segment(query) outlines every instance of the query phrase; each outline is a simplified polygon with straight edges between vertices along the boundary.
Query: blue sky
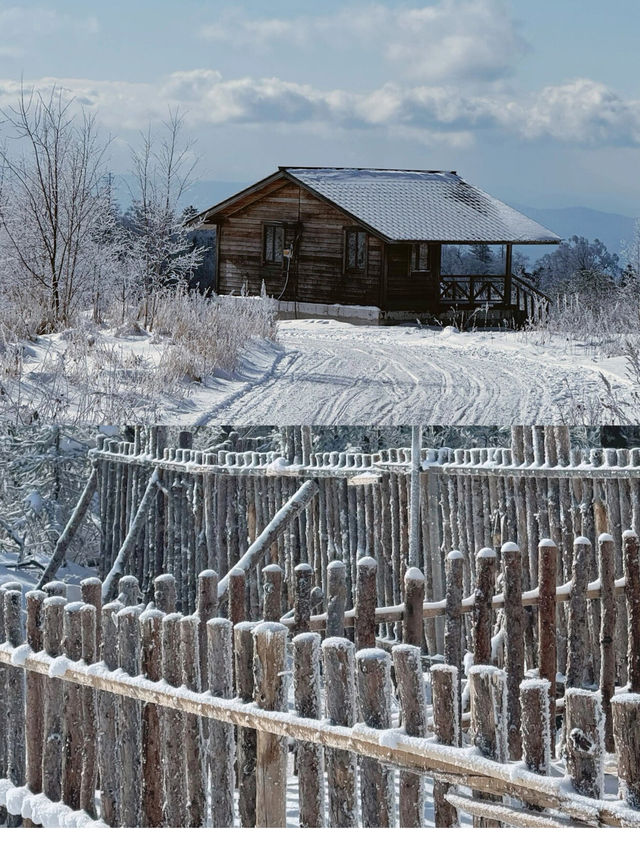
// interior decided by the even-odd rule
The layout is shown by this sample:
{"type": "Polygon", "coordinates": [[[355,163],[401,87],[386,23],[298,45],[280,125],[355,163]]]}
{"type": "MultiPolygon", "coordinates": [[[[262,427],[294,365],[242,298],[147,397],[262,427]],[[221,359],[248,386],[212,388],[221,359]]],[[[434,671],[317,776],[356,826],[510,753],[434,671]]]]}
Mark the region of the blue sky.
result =
{"type": "Polygon", "coordinates": [[[457,169],[463,176],[509,201],[537,206],[585,205],[640,216],[640,62],[638,55],[640,4],[635,0],[431,0],[427,2],[295,2],[280,0],[241,3],[145,0],[0,2],[0,106],[13,100],[21,78],[40,87],[57,80],[89,108],[97,110],[101,124],[117,138],[112,149],[114,171],[126,169],[126,146],[147,123],[161,120],[169,106],[186,111],[189,132],[196,138],[202,178],[247,182],[265,175],[277,164],[360,165],[457,169]]]}

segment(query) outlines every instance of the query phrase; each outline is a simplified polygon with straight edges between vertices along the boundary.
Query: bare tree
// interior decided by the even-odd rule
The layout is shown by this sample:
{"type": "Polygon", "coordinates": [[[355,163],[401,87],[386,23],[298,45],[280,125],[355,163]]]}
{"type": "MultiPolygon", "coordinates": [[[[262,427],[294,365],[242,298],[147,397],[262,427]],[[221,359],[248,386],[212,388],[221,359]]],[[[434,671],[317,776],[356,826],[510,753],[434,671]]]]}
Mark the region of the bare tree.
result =
{"type": "Polygon", "coordinates": [[[93,291],[96,268],[94,249],[99,243],[100,230],[104,217],[104,198],[101,188],[104,155],[108,144],[99,141],[94,118],[78,108],[75,101],[67,99],[60,88],[55,86],[47,93],[22,89],[17,105],[0,111],[0,123],[5,133],[6,143],[0,150],[0,248],[3,256],[1,287],[23,291],[3,294],[15,303],[28,292],[30,300],[26,310],[37,312],[35,330],[41,334],[69,326],[76,310],[86,306],[87,295],[93,291]]]}

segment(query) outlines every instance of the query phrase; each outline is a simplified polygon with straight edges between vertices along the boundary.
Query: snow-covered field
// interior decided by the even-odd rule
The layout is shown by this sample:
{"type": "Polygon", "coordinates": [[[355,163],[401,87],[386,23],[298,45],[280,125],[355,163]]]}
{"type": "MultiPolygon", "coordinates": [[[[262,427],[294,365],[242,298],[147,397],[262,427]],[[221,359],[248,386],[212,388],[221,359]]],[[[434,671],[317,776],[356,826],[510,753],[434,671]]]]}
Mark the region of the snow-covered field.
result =
{"type": "MultiPolygon", "coordinates": [[[[111,407],[142,419],[188,424],[220,423],[375,424],[388,425],[421,421],[434,424],[500,424],[536,422],[611,423],[612,416],[601,408],[606,389],[600,374],[606,377],[619,399],[631,403],[632,383],[626,376],[624,357],[598,357],[588,346],[544,332],[484,331],[457,333],[451,328],[442,330],[411,326],[380,327],[356,326],[332,320],[309,319],[280,321],[277,342],[255,340],[248,344],[233,374],[219,373],[200,382],[183,380],[170,388],[153,383],[153,373],[166,345],[153,343],[150,336],[118,338],[103,333],[97,351],[109,351],[109,360],[124,365],[119,371],[130,380],[120,406],[111,407]]],[[[37,405],[47,383],[54,383],[55,363],[67,344],[58,334],[30,344],[20,381],[20,403],[37,405]]],[[[97,398],[94,408],[86,399],[74,407],[72,390],[66,392],[68,412],[62,404],[58,419],[104,421],[105,404],[97,398]]],[[[0,415],[12,416],[6,402],[0,401],[0,415]]]]}

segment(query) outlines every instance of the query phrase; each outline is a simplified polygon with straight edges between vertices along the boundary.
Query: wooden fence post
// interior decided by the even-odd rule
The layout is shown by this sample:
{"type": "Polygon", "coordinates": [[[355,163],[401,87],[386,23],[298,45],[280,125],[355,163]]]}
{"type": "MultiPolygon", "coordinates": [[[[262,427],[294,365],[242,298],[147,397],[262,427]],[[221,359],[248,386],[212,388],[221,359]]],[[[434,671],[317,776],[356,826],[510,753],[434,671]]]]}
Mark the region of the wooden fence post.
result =
{"type": "MultiPolygon", "coordinates": [[[[508,755],[508,747],[506,705],[507,692],[506,685],[506,674],[493,666],[473,665],[469,672],[471,708],[471,728],[473,741],[484,757],[501,762],[506,762],[508,755]]],[[[490,818],[474,816],[474,827],[500,827],[500,823],[490,818]]],[[[497,801],[501,799],[490,794],[474,792],[474,798],[482,800],[497,801]]]]}
{"type": "Polygon", "coordinates": [[[305,633],[309,631],[311,611],[311,589],[313,582],[313,568],[308,564],[304,563],[295,567],[294,572],[295,594],[294,601],[294,619],[293,634],[305,633]]]}
{"type": "Polygon", "coordinates": [[[618,759],[618,773],[620,784],[620,793],[628,805],[635,809],[640,810],[640,696],[636,692],[614,696],[611,701],[615,746],[618,759]]]}
{"type": "Polygon", "coordinates": [[[549,717],[550,747],[552,755],[555,750],[556,720],[556,712],[555,708],[557,659],[556,654],[556,602],[557,564],[558,550],[554,542],[549,539],[543,539],[539,544],[538,567],[539,593],[538,614],[539,674],[540,678],[548,680],[550,684],[550,708],[549,717]]]}
{"type": "Polygon", "coordinates": [[[491,548],[483,548],[478,553],[476,559],[476,584],[474,600],[473,625],[474,665],[489,665],[491,661],[492,611],[492,602],[495,580],[497,555],[491,548]]]}
{"type": "MultiPolygon", "coordinates": [[[[287,739],[258,730],[257,739],[256,793],[256,827],[286,827],[287,739]]],[[[259,708],[285,712],[287,700],[285,673],[286,663],[286,642],[288,631],[285,626],[274,622],[264,622],[253,629],[254,651],[254,698],[259,708]]]]}
{"type": "MultiPolygon", "coordinates": [[[[9,666],[6,682],[7,704],[7,714],[1,729],[7,728],[7,779],[17,787],[25,785],[25,670],[15,666],[9,666]]],[[[4,609],[4,625],[7,643],[16,648],[24,643],[24,633],[22,621],[22,595],[21,591],[4,587],[2,594],[4,609]]],[[[7,819],[7,827],[18,827],[23,823],[20,815],[8,814],[7,819]]]]}
{"type": "MultiPolygon", "coordinates": [[[[90,817],[96,818],[95,796],[97,783],[97,732],[96,691],[90,687],[81,687],[83,744],[80,801],[80,806],[90,817]]],[[[98,656],[97,641],[97,613],[95,605],[84,603],[80,611],[82,660],[88,665],[92,665],[97,662],[98,656]]]]}
{"type": "Polygon", "coordinates": [[[132,575],[121,576],[118,582],[118,600],[126,607],[137,606],[141,600],[141,593],[138,578],[132,575]]]}
{"type": "MultiPolygon", "coordinates": [[[[84,739],[83,732],[81,687],[64,681],[63,686],[63,747],[62,784],[62,801],[73,810],[80,810],[80,803],[84,739]]],[[[79,661],[82,655],[81,609],[85,605],[79,601],[66,604],[64,610],[63,651],[68,660],[79,661]]]]}
{"type": "MultiPolygon", "coordinates": [[[[457,746],[461,745],[461,729],[459,685],[460,679],[458,669],[454,666],[446,664],[431,665],[433,713],[433,722],[436,741],[444,745],[457,746]]],[[[457,810],[445,799],[450,786],[445,782],[434,780],[433,793],[435,823],[436,827],[455,827],[459,825],[457,810]]]]}
{"type": "Polygon", "coordinates": [[[411,567],[406,570],[404,578],[405,594],[405,607],[403,621],[403,640],[406,644],[415,645],[421,648],[423,640],[423,608],[425,596],[425,577],[419,568],[411,567]]]}
{"type": "MultiPolygon", "coordinates": [[[[160,725],[161,709],[151,702],[145,702],[142,709],[142,827],[161,827],[163,823],[163,810],[162,755],[160,725]]],[[[157,682],[162,679],[162,620],[165,614],[157,609],[148,609],[141,614],[139,620],[141,636],[141,673],[151,681],[157,682]]]]}
{"type": "Polygon", "coordinates": [[[628,650],[627,657],[628,661],[629,689],[632,693],[640,693],[640,577],[639,540],[637,534],[630,530],[623,532],[623,561],[625,581],[625,593],[627,605],[628,635],[628,650]]]}
{"type": "Polygon", "coordinates": [[[282,614],[282,586],[283,572],[279,565],[271,564],[262,569],[263,585],[263,620],[274,622],[279,621],[282,614]]]}
{"type": "Polygon", "coordinates": [[[89,577],[80,582],[82,602],[92,605],[96,609],[95,624],[96,633],[95,638],[95,646],[96,660],[100,657],[102,621],[101,614],[102,605],[101,596],[101,583],[98,577],[89,577]]]}
{"type": "MultiPolygon", "coordinates": [[[[98,762],[101,792],[101,817],[111,828],[120,825],[119,771],[116,755],[118,745],[117,728],[118,706],[118,696],[101,691],[98,696],[98,762]]],[[[106,668],[111,671],[118,669],[117,614],[123,607],[119,601],[113,601],[102,607],[101,615],[102,629],[102,646],[101,657],[106,668]]]]}
{"type": "Polygon", "coordinates": [[[344,614],[346,607],[347,596],[346,569],[344,562],[338,561],[331,561],[327,567],[327,615],[326,634],[327,638],[334,636],[340,637],[344,636],[344,614]]]}
{"type": "MultiPolygon", "coordinates": [[[[185,728],[185,755],[187,782],[187,827],[197,828],[203,826],[206,820],[205,760],[201,718],[194,714],[185,714],[184,724],[185,728]]],[[[182,682],[187,689],[201,693],[200,662],[198,641],[199,627],[199,620],[197,615],[183,616],[180,625],[180,641],[182,672],[182,682]]]]}
{"type": "Polygon", "coordinates": [[[602,798],[604,787],[604,729],[601,698],[598,694],[587,690],[572,688],[565,691],[565,705],[567,734],[566,739],[566,767],[574,788],[579,794],[593,798],[602,798]]]}
{"type": "Polygon", "coordinates": [[[567,626],[568,639],[566,687],[582,687],[586,658],[587,636],[587,589],[590,571],[591,555],[591,543],[586,537],[578,537],[574,540],[572,572],[571,579],[572,583],[567,626]]]}
{"type": "Polygon", "coordinates": [[[522,576],[521,555],[519,547],[514,542],[506,542],[501,549],[503,564],[505,631],[505,665],[507,681],[507,722],[509,749],[509,757],[513,760],[520,760],[522,755],[520,684],[524,677],[524,614],[522,604],[522,576]]]}
{"type": "Polygon", "coordinates": [[[355,614],[355,643],[358,650],[375,646],[376,636],[375,611],[377,599],[376,579],[377,571],[377,563],[372,557],[363,557],[358,560],[357,567],[355,614]]]}
{"type": "Polygon", "coordinates": [[[171,574],[163,574],[158,576],[154,580],[154,603],[156,609],[166,614],[172,613],[176,611],[177,601],[177,590],[175,577],[171,574]]]}
{"type": "MultiPolygon", "coordinates": [[[[161,718],[165,807],[165,824],[170,827],[184,827],[187,822],[185,745],[184,714],[177,710],[163,707],[161,718]]],[[[164,679],[170,686],[181,687],[182,676],[180,661],[180,623],[182,616],[178,613],[171,613],[164,616],[162,623],[162,670],[164,679]]]]}
{"type": "Polygon", "coordinates": [[[245,576],[245,572],[242,568],[234,567],[227,573],[228,581],[228,609],[229,617],[233,624],[236,624],[244,621],[246,617],[245,576]]]}
{"type": "MultiPolygon", "coordinates": [[[[427,734],[426,709],[426,700],[422,668],[421,649],[411,644],[392,646],[392,656],[405,730],[408,736],[425,737],[427,734]]],[[[420,774],[402,770],[399,777],[399,827],[421,827],[424,823],[424,780],[420,774]]]]}
{"type": "Polygon", "coordinates": [[[551,686],[549,681],[540,679],[530,679],[523,681],[520,685],[522,745],[523,749],[522,758],[528,770],[543,775],[549,774],[551,756],[550,751],[550,740],[548,734],[550,723],[549,719],[550,705],[549,695],[551,686]]]}
{"type": "MultiPolygon", "coordinates": [[[[326,695],[326,714],[331,724],[352,727],[356,721],[355,670],[355,645],[343,637],[332,637],[324,640],[322,645],[326,695]]],[[[357,796],[357,760],[354,754],[345,750],[327,748],[325,752],[329,804],[328,815],[329,826],[342,828],[357,827],[358,823],[357,796]]]]}
{"type": "MultiPolygon", "coordinates": [[[[125,827],[136,827],[140,825],[140,810],[142,778],[141,765],[141,710],[140,703],[134,699],[121,697],[119,702],[117,731],[120,774],[120,824],[125,827]]],[[[139,611],[137,607],[131,606],[120,610],[117,615],[118,661],[120,668],[132,677],[140,674],[140,642],[139,611]]]]}
{"type": "MultiPolygon", "coordinates": [[[[298,715],[305,718],[320,719],[320,645],[321,641],[318,633],[299,633],[293,640],[294,690],[295,709],[298,715]]],[[[296,748],[299,791],[299,811],[300,827],[324,827],[324,773],[322,747],[312,743],[298,742],[296,748]]]]}
{"type": "MultiPolygon", "coordinates": [[[[63,722],[62,710],[63,704],[63,682],[56,678],[47,678],[45,682],[45,703],[42,770],[44,795],[52,801],[60,801],[62,788],[63,722]]],[[[66,598],[58,596],[53,596],[46,599],[43,604],[44,621],[43,650],[52,657],[60,656],[62,652],[64,609],[67,603],[66,598]]]]}
{"type": "MultiPolygon", "coordinates": [[[[390,656],[385,650],[374,648],[365,648],[356,652],[358,696],[360,711],[364,724],[371,728],[386,729],[391,726],[390,707],[391,683],[390,674],[390,656]]],[[[360,757],[360,780],[362,817],[363,827],[393,827],[395,821],[393,771],[373,758],[360,757]]]]}
{"type": "MultiPolygon", "coordinates": [[[[44,705],[46,684],[43,676],[33,672],[26,672],[26,718],[25,722],[26,738],[26,783],[30,791],[35,794],[42,792],[42,767],[44,724],[44,705]]],[[[31,650],[36,653],[43,650],[43,627],[44,613],[43,608],[46,595],[43,591],[31,590],[25,596],[27,610],[26,631],[28,644],[31,650]]]]}
{"type": "MultiPolygon", "coordinates": [[[[232,827],[234,818],[234,768],[235,752],[234,725],[211,720],[209,727],[210,734],[209,745],[209,762],[211,781],[211,817],[213,827],[232,827]]],[[[233,638],[234,626],[230,620],[222,618],[213,618],[207,622],[208,644],[208,682],[211,695],[228,699],[233,696],[233,638]]],[[[239,779],[241,784],[245,764],[238,760],[239,779]]],[[[251,677],[251,688],[243,687],[243,694],[250,694],[253,680],[251,677]]],[[[236,632],[244,627],[242,622],[236,628],[236,632]]],[[[239,729],[245,731],[250,729],[239,729]]]]}
{"type": "MultiPolygon", "coordinates": [[[[256,762],[257,732],[250,728],[238,727],[237,734],[238,810],[242,827],[254,827],[256,823],[256,762]]],[[[253,637],[252,632],[255,625],[249,622],[242,622],[234,626],[234,670],[236,694],[241,701],[245,703],[253,701],[254,685],[253,662],[253,637]]]]}
{"type": "MultiPolygon", "coordinates": [[[[205,569],[198,574],[197,583],[197,603],[196,608],[199,621],[198,643],[200,659],[200,672],[201,688],[204,692],[208,687],[208,636],[207,625],[208,621],[216,617],[218,613],[218,575],[213,569],[205,569]]],[[[207,738],[209,728],[207,719],[201,719],[203,734],[207,738]]]]}
{"type": "Polygon", "coordinates": [[[601,592],[601,618],[600,641],[601,656],[600,679],[600,690],[605,723],[605,746],[607,751],[612,752],[614,748],[612,719],[610,702],[614,694],[616,673],[615,646],[616,603],[614,590],[615,578],[614,543],[612,536],[603,532],[598,538],[598,557],[601,592]]]}
{"type": "Polygon", "coordinates": [[[42,589],[48,597],[66,597],[67,591],[66,584],[62,581],[50,581],[43,586],[42,589]]]}

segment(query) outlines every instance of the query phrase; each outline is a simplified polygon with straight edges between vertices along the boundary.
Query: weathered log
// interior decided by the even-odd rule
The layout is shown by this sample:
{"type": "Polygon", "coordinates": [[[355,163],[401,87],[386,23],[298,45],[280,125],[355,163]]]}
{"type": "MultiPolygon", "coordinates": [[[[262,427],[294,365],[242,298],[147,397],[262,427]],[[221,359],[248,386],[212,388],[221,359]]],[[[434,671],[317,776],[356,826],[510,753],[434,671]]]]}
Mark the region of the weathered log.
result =
{"type": "MultiPolygon", "coordinates": [[[[126,827],[138,827],[140,823],[142,776],[141,756],[142,744],[142,728],[141,707],[139,702],[129,698],[122,697],[119,701],[117,735],[118,739],[119,785],[119,809],[120,825],[126,827]]],[[[129,675],[136,676],[140,674],[140,633],[138,608],[132,606],[121,609],[117,615],[118,661],[120,668],[129,675]]]]}
{"type": "Polygon", "coordinates": [[[571,688],[565,691],[565,706],[567,734],[566,739],[566,762],[567,772],[576,791],[582,795],[597,799],[602,798],[604,787],[604,729],[601,698],[598,694],[587,690],[571,688]]]}
{"type": "MultiPolygon", "coordinates": [[[[508,759],[507,718],[506,710],[507,686],[505,673],[495,667],[482,665],[473,665],[469,672],[470,697],[471,701],[471,728],[472,740],[484,757],[503,763],[508,759]]],[[[500,827],[500,823],[493,820],[474,816],[474,827],[500,827]]],[[[474,792],[474,798],[487,799],[487,794],[474,792]]],[[[488,800],[495,801],[495,797],[491,796],[488,800]]]]}
{"type": "Polygon", "coordinates": [[[614,594],[615,573],[614,550],[614,542],[612,536],[603,532],[598,538],[598,558],[600,578],[601,612],[600,645],[601,654],[600,687],[605,724],[605,746],[607,751],[612,752],[614,748],[612,716],[610,703],[615,691],[616,668],[615,647],[616,604],[614,594]]]}
{"type": "Polygon", "coordinates": [[[556,643],[556,591],[558,550],[554,542],[549,539],[543,539],[539,545],[538,568],[539,591],[538,610],[538,640],[539,674],[540,678],[548,680],[551,686],[550,691],[550,707],[549,720],[550,748],[553,755],[555,747],[555,709],[557,664],[556,643]]]}
{"type": "Polygon", "coordinates": [[[618,774],[620,782],[620,795],[631,808],[640,810],[640,696],[636,693],[615,695],[611,700],[615,746],[618,759],[618,774]]]}
{"type": "Polygon", "coordinates": [[[484,548],[479,551],[476,558],[476,586],[474,594],[473,629],[473,644],[474,664],[479,665],[491,663],[492,608],[491,607],[495,581],[497,556],[491,548],[484,548]]]}
{"type": "MultiPolygon", "coordinates": [[[[119,769],[116,757],[118,745],[117,727],[118,699],[116,695],[100,691],[98,697],[98,762],[101,792],[101,817],[111,828],[120,825],[119,769]]],[[[107,670],[112,671],[118,668],[117,614],[123,607],[119,601],[113,601],[102,607],[101,617],[102,625],[102,642],[101,657],[107,670]]]]}
{"type": "MultiPolygon", "coordinates": [[[[201,719],[197,714],[185,714],[184,724],[186,777],[187,783],[187,827],[196,828],[205,825],[207,808],[205,782],[205,758],[201,719]]],[[[197,615],[182,617],[180,624],[180,648],[182,671],[182,683],[189,689],[195,692],[201,692],[200,661],[198,642],[199,628],[199,620],[197,615]]]]}
{"type": "MultiPolygon", "coordinates": [[[[459,746],[461,742],[460,691],[460,677],[457,667],[446,664],[431,665],[433,713],[433,724],[436,741],[444,745],[459,746]]],[[[454,827],[459,825],[457,810],[445,798],[451,786],[445,782],[435,779],[433,788],[435,827],[454,827]]]]}
{"type": "Polygon", "coordinates": [[[423,609],[425,594],[425,577],[419,568],[409,567],[405,573],[404,579],[405,593],[405,603],[403,623],[403,639],[405,643],[422,647],[424,634],[423,627],[423,609]]]}
{"type": "MultiPolygon", "coordinates": [[[[165,824],[170,827],[184,827],[187,823],[185,741],[184,713],[171,709],[164,709],[161,716],[161,724],[165,809],[165,824]]],[[[163,678],[169,685],[177,687],[182,685],[182,674],[180,662],[180,628],[181,614],[171,613],[164,616],[162,623],[162,666],[163,678]]]]}
{"type": "Polygon", "coordinates": [[[118,582],[118,598],[124,607],[130,607],[137,606],[141,600],[141,596],[139,582],[136,576],[130,575],[121,576],[118,582]]]}
{"type": "Polygon", "coordinates": [[[574,542],[574,554],[571,579],[571,595],[567,625],[568,633],[568,647],[567,660],[566,687],[582,687],[586,659],[587,635],[587,589],[590,571],[591,555],[591,544],[586,537],[577,537],[574,542]]]}
{"type": "Polygon", "coordinates": [[[334,636],[340,637],[344,635],[344,613],[346,608],[347,594],[347,571],[344,562],[338,561],[331,561],[327,567],[327,613],[326,634],[327,638],[334,636]]]}
{"type": "Polygon", "coordinates": [[[94,464],[84,489],[65,527],[57,541],[52,555],[47,566],[43,572],[36,587],[39,591],[48,583],[54,579],[58,570],[62,564],[68,548],[75,535],[80,527],[90,505],[98,483],[98,466],[94,464]]]}
{"type": "MultiPolygon", "coordinates": [[[[326,716],[331,724],[350,728],[356,723],[355,663],[355,645],[343,637],[332,637],[324,640],[322,646],[326,696],[326,716]]],[[[326,748],[325,753],[329,799],[328,826],[346,828],[358,826],[357,791],[357,760],[355,755],[347,750],[326,748]]]]}
{"type": "MultiPolygon", "coordinates": [[[[26,672],[26,717],[25,721],[26,743],[26,783],[30,791],[35,794],[42,792],[42,767],[44,724],[44,706],[46,682],[42,675],[31,672],[26,672]]],[[[44,603],[47,595],[42,591],[33,590],[26,593],[25,598],[27,610],[26,637],[29,647],[35,652],[43,651],[43,637],[44,603]]]]}
{"type": "Polygon", "coordinates": [[[262,569],[263,585],[263,620],[268,621],[278,621],[282,614],[282,592],[283,572],[279,565],[271,564],[262,569]]]}
{"type": "Polygon", "coordinates": [[[245,572],[243,569],[236,566],[227,574],[228,582],[228,607],[229,617],[233,624],[244,622],[246,617],[245,572]]]}
{"type": "MultiPolygon", "coordinates": [[[[6,707],[7,713],[0,732],[7,734],[7,779],[17,787],[23,786],[25,781],[25,672],[21,668],[9,667],[6,679],[6,707]]],[[[3,588],[0,597],[0,605],[3,605],[4,627],[7,643],[16,648],[24,643],[24,632],[22,620],[22,593],[16,589],[10,588],[7,583],[3,588]]],[[[22,818],[14,814],[7,814],[7,827],[19,827],[22,823],[22,818]]]]}
{"type": "MultiPolygon", "coordinates": [[[[89,687],[81,687],[82,713],[82,736],[83,744],[81,778],[80,807],[90,816],[95,819],[97,815],[95,804],[95,797],[97,782],[97,711],[96,707],[97,697],[95,691],[89,687]]],[[[82,660],[90,666],[98,661],[97,631],[97,621],[98,613],[95,606],[85,603],[80,610],[82,660]]]]}
{"type": "Polygon", "coordinates": [[[522,758],[528,770],[541,775],[548,775],[551,761],[549,731],[550,727],[549,716],[550,704],[549,700],[550,686],[549,681],[540,679],[529,679],[523,681],[520,685],[522,745],[523,749],[522,758]]]}
{"type": "MultiPolygon", "coordinates": [[[[318,719],[321,715],[320,698],[320,636],[316,633],[299,633],[293,640],[294,687],[295,712],[301,717],[318,719]]],[[[296,750],[299,792],[299,818],[301,827],[324,827],[324,771],[322,747],[309,743],[297,743],[296,750]]]]}
{"type": "Polygon", "coordinates": [[[358,650],[375,646],[376,629],[375,612],[377,594],[376,585],[377,563],[372,557],[363,557],[358,560],[357,567],[355,613],[355,643],[358,650]]]}
{"type": "MultiPolygon", "coordinates": [[[[359,708],[364,724],[371,728],[386,729],[391,726],[390,709],[391,680],[390,675],[390,655],[382,649],[364,647],[356,653],[358,698],[359,708]]],[[[363,827],[391,827],[395,824],[394,791],[394,771],[369,757],[362,757],[360,761],[360,777],[362,820],[363,827]]]]}
{"type": "MultiPolygon", "coordinates": [[[[259,731],[257,737],[256,796],[256,827],[286,827],[286,774],[287,742],[285,738],[259,731]]],[[[254,648],[254,697],[258,707],[267,710],[285,711],[287,702],[285,677],[287,628],[276,622],[265,622],[255,627],[253,632],[254,648]]]]}
{"type": "MultiPolygon", "coordinates": [[[[242,827],[256,827],[256,767],[257,731],[247,727],[239,727],[237,733],[238,810],[242,827]]],[[[234,669],[236,694],[243,703],[253,702],[254,685],[253,662],[253,637],[252,632],[255,625],[247,621],[234,625],[234,669]]]]}
{"type": "MultiPolygon", "coordinates": [[[[145,702],[142,708],[142,791],[141,795],[142,827],[152,828],[163,826],[163,803],[164,795],[162,779],[162,755],[160,726],[161,708],[151,702],[145,702]]],[[[156,682],[162,680],[162,620],[165,614],[158,609],[149,609],[142,613],[139,620],[141,636],[141,673],[150,680],[156,682]]]]}
{"type": "MultiPolygon", "coordinates": [[[[427,735],[426,700],[422,668],[421,649],[413,645],[395,645],[392,649],[392,657],[405,730],[409,736],[423,737],[427,735]]],[[[399,827],[421,827],[424,823],[424,780],[420,775],[401,770],[399,780],[399,827]]]]}
{"type": "Polygon", "coordinates": [[[166,614],[176,612],[177,600],[176,578],[171,574],[163,574],[158,576],[154,580],[154,604],[156,609],[166,614]]]}
{"type": "Polygon", "coordinates": [[[640,693],[640,573],[639,542],[637,534],[630,530],[623,532],[623,559],[627,608],[628,634],[628,649],[627,654],[629,682],[629,690],[633,693],[640,693]]]}
{"type": "MultiPolygon", "coordinates": [[[[211,722],[209,727],[210,735],[208,746],[211,783],[211,819],[213,827],[232,827],[234,818],[234,769],[235,751],[234,726],[222,722],[211,722]]],[[[208,680],[210,694],[222,698],[231,698],[233,694],[233,671],[232,648],[234,627],[231,621],[223,618],[213,618],[207,622],[208,646],[208,680]]],[[[243,685],[243,692],[246,696],[251,690],[251,685],[243,685]]],[[[238,762],[239,775],[246,768],[246,764],[238,762]]],[[[242,623],[235,628],[242,630],[242,623]]]]}
{"type": "Polygon", "coordinates": [[[294,602],[294,620],[293,631],[294,635],[301,633],[305,633],[309,631],[311,611],[311,589],[313,581],[313,569],[309,564],[303,563],[295,567],[294,572],[295,595],[294,602]]]}

